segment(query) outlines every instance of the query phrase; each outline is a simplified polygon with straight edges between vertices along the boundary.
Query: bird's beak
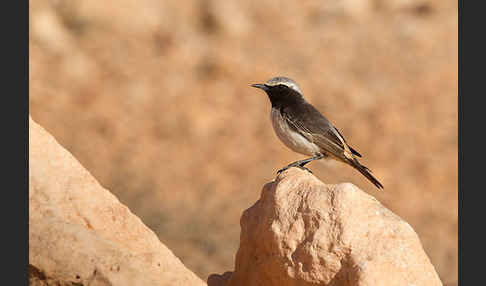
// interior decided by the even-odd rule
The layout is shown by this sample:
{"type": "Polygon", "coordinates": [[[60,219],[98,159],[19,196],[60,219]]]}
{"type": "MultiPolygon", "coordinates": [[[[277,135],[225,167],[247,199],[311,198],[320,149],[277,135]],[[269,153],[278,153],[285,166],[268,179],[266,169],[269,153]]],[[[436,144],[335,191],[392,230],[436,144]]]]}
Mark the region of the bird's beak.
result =
{"type": "Polygon", "coordinates": [[[268,90],[268,87],[264,84],[251,84],[252,87],[258,88],[263,90],[266,91],[268,90]]]}

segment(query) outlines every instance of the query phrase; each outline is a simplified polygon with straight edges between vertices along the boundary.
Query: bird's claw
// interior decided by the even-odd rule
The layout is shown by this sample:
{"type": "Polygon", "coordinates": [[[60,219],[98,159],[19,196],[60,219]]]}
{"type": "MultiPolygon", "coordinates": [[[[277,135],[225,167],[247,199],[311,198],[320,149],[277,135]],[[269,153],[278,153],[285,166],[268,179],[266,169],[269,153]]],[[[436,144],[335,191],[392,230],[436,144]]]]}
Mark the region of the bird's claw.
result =
{"type": "Polygon", "coordinates": [[[301,166],[295,166],[303,170],[305,170],[312,174],[314,173],[309,169],[307,167],[301,166]]]}
{"type": "Polygon", "coordinates": [[[288,166],[287,166],[277,171],[277,174],[279,174],[288,169],[291,167],[295,167],[299,168],[303,170],[305,170],[312,174],[314,173],[309,169],[303,166],[297,165],[290,165],[288,166]]]}

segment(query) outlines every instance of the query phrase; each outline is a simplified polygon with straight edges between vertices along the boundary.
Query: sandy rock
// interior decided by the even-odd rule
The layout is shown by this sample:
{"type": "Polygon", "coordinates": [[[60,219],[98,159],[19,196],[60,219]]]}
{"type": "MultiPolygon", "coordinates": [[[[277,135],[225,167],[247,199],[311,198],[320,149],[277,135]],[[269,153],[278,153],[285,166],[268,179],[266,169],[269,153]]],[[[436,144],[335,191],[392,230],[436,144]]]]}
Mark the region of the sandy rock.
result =
{"type": "Polygon", "coordinates": [[[29,242],[30,285],[206,285],[195,274],[188,270],[172,252],[160,242],[156,235],[136,216],[113,195],[101,186],[80,164],[72,155],[58,144],[54,138],[30,118],[29,125],[29,242]]]}
{"type": "Polygon", "coordinates": [[[349,183],[334,185],[326,185],[308,172],[292,168],[278,176],[276,181],[265,185],[258,201],[243,213],[241,220],[240,246],[236,256],[235,271],[221,276],[211,275],[207,285],[294,285],[375,285],[432,286],[442,284],[433,266],[426,255],[416,234],[409,224],[380,204],[376,199],[349,183]]]}

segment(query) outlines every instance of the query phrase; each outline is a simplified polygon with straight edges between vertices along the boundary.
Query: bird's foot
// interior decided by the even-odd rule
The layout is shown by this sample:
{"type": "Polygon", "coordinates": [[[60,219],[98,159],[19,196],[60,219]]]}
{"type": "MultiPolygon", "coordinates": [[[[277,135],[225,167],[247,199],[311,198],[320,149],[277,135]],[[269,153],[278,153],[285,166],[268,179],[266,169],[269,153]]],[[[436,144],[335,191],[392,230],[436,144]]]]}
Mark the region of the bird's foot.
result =
{"type": "Polygon", "coordinates": [[[311,174],[313,174],[313,172],[309,169],[306,167],[298,165],[299,166],[295,166],[303,170],[305,170],[309,172],[311,174]]]}
{"type": "Polygon", "coordinates": [[[291,167],[292,166],[287,166],[285,167],[281,169],[280,169],[276,172],[277,174],[278,175],[284,171],[291,167]]]}
{"type": "Polygon", "coordinates": [[[288,169],[291,167],[297,167],[303,170],[305,170],[312,174],[313,174],[311,170],[301,165],[297,164],[291,164],[277,171],[277,174],[279,174],[288,169]]]}

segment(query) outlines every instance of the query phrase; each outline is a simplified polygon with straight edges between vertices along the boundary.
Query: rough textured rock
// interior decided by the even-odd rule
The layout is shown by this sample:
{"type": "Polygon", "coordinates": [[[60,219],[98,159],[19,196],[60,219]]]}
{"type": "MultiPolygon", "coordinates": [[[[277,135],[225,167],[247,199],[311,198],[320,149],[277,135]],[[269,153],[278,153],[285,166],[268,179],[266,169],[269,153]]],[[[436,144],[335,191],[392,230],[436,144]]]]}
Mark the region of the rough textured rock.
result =
{"type": "Polygon", "coordinates": [[[96,180],[88,173],[72,155],[58,144],[54,138],[30,118],[29,123],[29,271],[30,285],[206,285],[198,277],[186,268],[176,256],[158,240],[156,235],[122,204],[107,190],[100,186],[96,180]]]}
{"type": "Polygon", "coordinates": [[[211,275],[208,279],[209,286],[222,285],[334,285],[379,285],[430,286],[442,284],[433,266],[426,255],[416,234],[409,224],[387,209],[371,196],[349,183],[334,185],[326,185],[309,173],[296,168],[292,168],[278,176],[276,181],[265,185],[258,201],[242,214],[241,224],[240,247],[236,256],[235,272],[222,275],[211,275]]]}

